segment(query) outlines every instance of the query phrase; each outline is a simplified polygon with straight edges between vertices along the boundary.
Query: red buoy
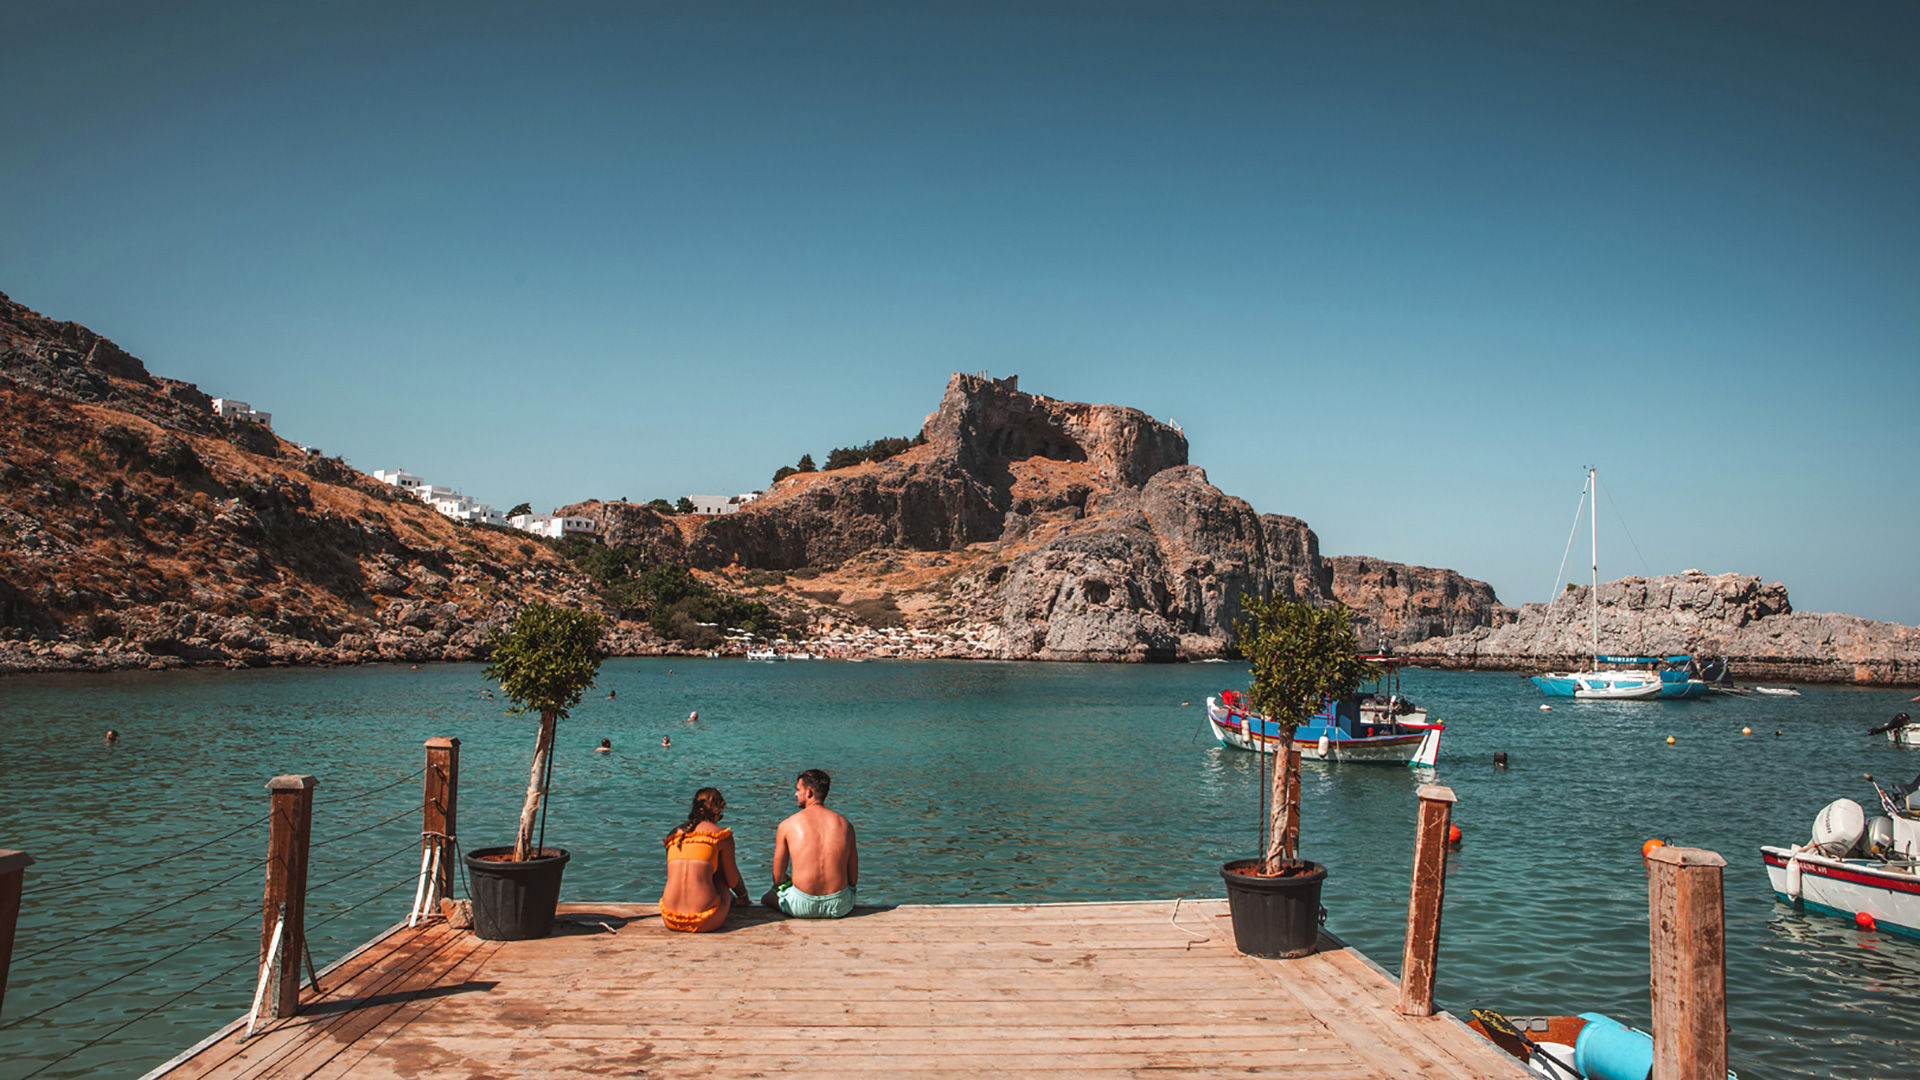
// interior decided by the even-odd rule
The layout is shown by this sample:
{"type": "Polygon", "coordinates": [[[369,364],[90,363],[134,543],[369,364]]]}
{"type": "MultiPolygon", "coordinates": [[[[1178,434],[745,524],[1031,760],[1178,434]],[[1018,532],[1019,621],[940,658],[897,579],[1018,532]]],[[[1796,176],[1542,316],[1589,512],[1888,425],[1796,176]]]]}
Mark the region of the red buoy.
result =
{"type": "Polygon", "coordinates": [[[1642,847],[1643,860],[1649,857],[1652,851],[1657,848],[1667,846],[1665,841],[1656,838],[1647,840],[1642,847]]]}
{"type": "Polygon", "coordinates": [[[1463,836],[1463,832],[1458,824],[1450,824],[1448,839],[1448,845],[1451,847],[1458,847],[1462,842],[1463,836]]]}
{"type": "Polygon", "coordinates": [[[1856,924],[1859,929],[1867,931],[1873,931],[1877,930],[1877,926],[1876,921],[1871,914],[1863,911],[1856,914],[1855,919],[1856,924]]]}

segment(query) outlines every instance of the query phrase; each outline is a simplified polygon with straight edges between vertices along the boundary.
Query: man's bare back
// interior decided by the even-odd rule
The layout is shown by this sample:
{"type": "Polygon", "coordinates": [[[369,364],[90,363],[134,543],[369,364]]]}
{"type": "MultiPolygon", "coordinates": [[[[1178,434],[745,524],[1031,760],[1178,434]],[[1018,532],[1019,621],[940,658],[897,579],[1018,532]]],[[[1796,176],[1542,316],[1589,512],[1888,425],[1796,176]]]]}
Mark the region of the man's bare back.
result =
{"type": "Polygon", "coordinates": [[[857,884],[857,859],[854,828],[844,816],[815,802],[786,818],[777,829],[774,874],[779,879],[784,866],[789,871],[793,886],[813,895],[827,895],[857,884]]]}
{"type": "Polygon", "coordinates": [[[818,770],[807,770],[796,782],[794,795],[800,809],[778,825],[772,871],[776,889],[762,899],[768,906],[807,917],[838,917],[850,911],[858,878],[858,857],[854,827],[844,816],[822,805],[831,779],[818,770]],[[798,898],[782,888],[804,894],[798,898]]]}

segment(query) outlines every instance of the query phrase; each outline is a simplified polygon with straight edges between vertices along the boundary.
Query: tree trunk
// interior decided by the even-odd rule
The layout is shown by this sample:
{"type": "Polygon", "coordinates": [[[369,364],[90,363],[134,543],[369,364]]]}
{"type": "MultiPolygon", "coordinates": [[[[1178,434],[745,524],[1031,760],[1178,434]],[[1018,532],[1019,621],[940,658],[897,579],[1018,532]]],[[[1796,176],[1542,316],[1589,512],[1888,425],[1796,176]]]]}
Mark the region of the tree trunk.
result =
{"type": "Polygon", "coordinates": [[[1299,781],[1299,759],[1291,750],[1296,725],[1279,725],[1274,751],[1268,847],[1264,855],[1263,870],[1268,873],[1275,872],[1283,861],[1293,858],[1295,853],[1291,849],[1292,838],[1297,836],[1292,810],[1297,801],[1295,795],[1299,781]]]}
{"type": "Polygon", "coordinates": [[[552,753],[557,718],[554,712],[542,710],[529,784],[520,818],[513,856],[515,861],[524,861],[532,857],[533,833],[546,792],[543,782],[546,775],[546,764],[552,753]]]}

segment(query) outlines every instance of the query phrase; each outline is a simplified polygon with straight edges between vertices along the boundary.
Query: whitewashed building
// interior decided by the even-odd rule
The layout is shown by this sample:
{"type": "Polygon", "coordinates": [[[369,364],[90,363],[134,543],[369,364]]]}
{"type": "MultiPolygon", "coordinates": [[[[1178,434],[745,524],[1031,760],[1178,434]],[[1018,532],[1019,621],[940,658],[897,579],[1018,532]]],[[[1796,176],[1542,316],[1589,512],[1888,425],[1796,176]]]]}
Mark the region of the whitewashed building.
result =
{"type": "Polygon", "coordinates": [[[390,470],[374,470],[371,475],[377,480],[405,491],[422,500],[444,516],[457,520],[507,526],[507,515],[487,504],[481,503],[447,486],[427,483],[422,477],[398,469],[390,470]]]}
{"type": "Polygon", "coordinates": [[[524,514],[512,517],[508,522],[513,528],[533,534],[555,539],[571,536],[597,536],[597,523],[591,517],[568,516],[549,514],[524,514]]]}
{"type": "Polygon", "coordinates": [[[271,413],[254,410],[246,402],[227,398],[213,398],[212,403],[213,412],[221,418],[235,423],[254,423],[271,427],[271,413]]]}
{"type": "Polygon", "coordinates": [[[718,516],[735,513],[743,506],[751,502],[759,496],[759,491],[731,496],[709,495],[690,495],[688,498],[696,515],[709,516],[718,516]]]}
{"type": "Polygon", "coordinates": [[[378,481],[412,492],[416,490],[424,484],[423,478],[398,469],[393,470],[374,470],[371,475],[378,481]]]}

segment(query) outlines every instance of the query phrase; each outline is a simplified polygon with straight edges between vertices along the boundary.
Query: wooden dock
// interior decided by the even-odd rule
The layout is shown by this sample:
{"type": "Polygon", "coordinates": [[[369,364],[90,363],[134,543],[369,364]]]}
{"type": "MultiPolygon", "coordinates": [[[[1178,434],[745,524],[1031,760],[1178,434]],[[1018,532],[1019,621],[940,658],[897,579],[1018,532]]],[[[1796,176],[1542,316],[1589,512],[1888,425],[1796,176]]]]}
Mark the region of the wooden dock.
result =
{"type": "Polygon", "coordinates": [[[665,931],[652,904],[567,904],[552,938],[490,943],[439,923],[395,928],[322,973],[320,992],[303,989],[299,1013],[244,1039],[238,1022],[147,1075],[151,1078],[370,1078],[867,1076],[1178,1075],[1266,1074],[1324,1078],[1522,1078],[1530,1073],[1447,1014],[1415,1019],[1399,1014],[1395,982],[1366,958],[1326,936],[1313,956],[1284,962],[1249,958],[1235,951],[1222,900],[1117,903],[863,908],[835,923],[787,920],[756,910],[736,914],[720,934],[685,935],[665,931]]]}

